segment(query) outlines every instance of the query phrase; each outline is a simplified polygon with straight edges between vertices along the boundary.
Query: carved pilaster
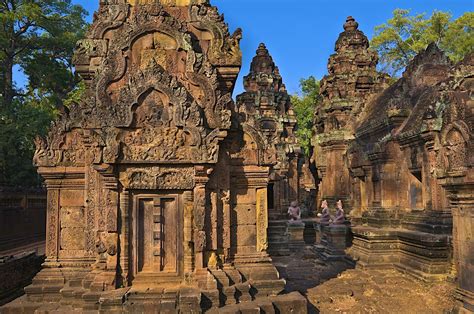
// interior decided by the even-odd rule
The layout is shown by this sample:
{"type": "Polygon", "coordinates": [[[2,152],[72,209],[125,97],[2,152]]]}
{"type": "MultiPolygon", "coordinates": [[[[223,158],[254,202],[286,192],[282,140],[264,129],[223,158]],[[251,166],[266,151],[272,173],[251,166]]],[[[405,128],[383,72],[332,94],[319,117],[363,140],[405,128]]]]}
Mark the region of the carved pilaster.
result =
{"type": "Polygon", "coordinates": [[[222,229],[223,235],[224,260],[228,259],[230,255],[231,243],[231,213],[230,194],[230,190],[222,190],[221,199],[222,203],[223,217],[223,224],[222,229]]]}
{"type": "Polygon", "coordinates": [[[196,269],[205,268],[204,254],[207,245],[206,224],[206,218],[207,210],[206,212],[207,199],[206,186],[209,181],[209,175],[212,173],[212,169],[202,166],[195,166],[195,182],[196,184],[194,190],[194,232],[193,236],[195,256],[195,265],[196,269]]]}
{"type": "Polygon", "coordinates": [[[184,270],[185,274],[191,274],[194,269],[194,255],[193,234],[193,194],[190,190],[183,193],[184,209],[184,227],[183,225],[184,233],[184,270]]]}
{"type": "Polygon", "coordinates": [[[215,190],[209,193],[210,200],[209,201],[210,205],[209,226],[210,228],[208,234],[208,249],[213,251],[217,251],[218,247],[218,223],[219,207],[218,192],[215,190]]]}
{"type": "Polygon", "coordinates": [[[86,244],[85,248],[86,254],[90,257],[96,257],[96,234],[97,230],[96,223],[96,213],[98,210],[99,204],[99,175],[92,165],[86,168],[85,181],[86,179],[86,195],[85,206],[86,216],[85,221],[86,229],[85,233],[86,239],[86,244]]]}
{"type": "Polygon", "coordinates": [[[267,188],[257,189],[256,196],[257,202],[256,200],[257,226],[257,252],[263,252],[267,250],[268,246],[267,232],[268,226],[268,207],[267,192],[267,188]]]}
{"type": "Polygon", "coordinates": [[[119,225],[120,235],[119,239],[120,245],[120,263],[122,282],[123,286],[128,286],[130,283],[130,244],[130,205],[130,193],[128,189],[123,189],[120,194],[120,202],[119,209],[120,207],[119,225]]]}
{"type": "Polygon", "coordinates": [[[46,239],[46,251],[47,261],[53,262],[57,261],[59,252],[59,223],[60,225],[59,216],[59,189],[49,189],[47,197],[48,198],[47,205],[47,216],[46,239]]]}

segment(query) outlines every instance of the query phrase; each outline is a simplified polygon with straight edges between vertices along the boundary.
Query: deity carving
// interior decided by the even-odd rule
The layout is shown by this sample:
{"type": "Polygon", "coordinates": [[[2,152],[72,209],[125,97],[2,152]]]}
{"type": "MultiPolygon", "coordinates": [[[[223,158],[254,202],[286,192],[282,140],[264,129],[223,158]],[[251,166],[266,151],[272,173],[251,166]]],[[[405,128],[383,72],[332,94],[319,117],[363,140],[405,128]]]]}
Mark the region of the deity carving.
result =
{"type": "Polygon", "coordinates": [[[448,171],[452,171],[463,170],[466,164],[467,150],[467,144],[463,136],[463,134],[454,128],[447,134],[444,144],[444,147],[446,152],[447,168],[448,171]]]}

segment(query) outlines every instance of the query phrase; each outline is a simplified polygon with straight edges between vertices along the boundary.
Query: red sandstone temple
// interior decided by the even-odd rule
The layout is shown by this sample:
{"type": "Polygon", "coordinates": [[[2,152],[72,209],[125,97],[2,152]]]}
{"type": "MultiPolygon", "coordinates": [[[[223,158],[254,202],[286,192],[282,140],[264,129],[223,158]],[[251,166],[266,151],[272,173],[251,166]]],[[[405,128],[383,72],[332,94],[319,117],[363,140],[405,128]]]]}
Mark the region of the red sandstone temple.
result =
{"type": "MultiPolygon", "coordinates": [[[[298,150],[292,133],[295,123],[287,93],[278,103],[262,97],[261,108],[250,102],[236,106],[231,97],[241,65],[240,30],[230,34],[222,16],[206,1],[147,1],[103,0],[85,40],[78,42],[74,62],[87,87],[86,95],[54,124],[47,139],[38,139],[34,162],[45,181],[48,191],[46,244],[46,260],[41,271],[26,289],[26,296],[10,306],[14,309],[39,309],[57,306],[57,302],[65,306],[86,310],[138,312],[178,311],[187,313],[233,305],[235,310],[248,308],[277,309],[281,312],[306,310],[306,299],[299,294],[281,295],[285,285],[267,253],[268,199],[270,181],[292,198],[298,198],[297,163],[298,150]],[[293,141],[278,143],[285,135],[293,141]],[[282,118],[276,119],[271,112],[279,112],[282,118]],[[256,119],[257,109],[263,114],[256,119]]],[[[267,81],[282,93],[281,79],[273,84],[262,74],[247,79],[248,91],[254,90],[250,85],[267,81]]],[[[253,66],[255,71],[265,71],[266,51],[261,46],[253,66]]],[[[285,201],[276,198],[271,202],[280,211],[285,201]]]]}
{"type": "Polygon", "coordinates": [[[306,313],[307,301],[300,293],[284,294],[285,285],[267,252],[288,251],[288,243],[301,249],[305,224],[275,224],[284,217],[291,201],[305,203],[315,181],[318,185],[317,202],[327,200],[332,208],[341,199],[347,211],[347,224],[315,224],[318,232],[316,250],[325,261],[341,260],[364,269],[397,269],[425,281],[456,280],[459,311],[474,311],[473,219],[474,205],[474,148],[473,55],[454,65],[434,43],[417,56],[398,81],[390,85],[388,76],[377,71],[378,58],[353,17],[348,18],[328,64],[328,74],[322,81],[321,95],[323,100],[316,110],[312,162],[305,160],[295,136],[296,118],[280,73],[264,43],[259,46],[244,82],[245,92],[234,102],[231,97],[241,66],[240,29],[231,35],[222,15],[206,0],[102,0],[86,39],[78,42],[74,62],[87,87],[86,96],[56,121],[46,139],[38,138],[34,162],[47,186],[46,260],[24,296],[1,309],[7,313],[35,311],[166,312],[196,313],[221,310],[227,313],[306,313]],[[269,247],[269,227],[272,223],[286,235],[269,247]]]}
{"type": "MultiPolygon", "coordinates": [[[[319,200],[327,200],[334,205],[336,200],[343,200],[350,212],[352,247],[347,251],[359,267],[370,269],[395,268],[425,281],[436,281],[457,278],[456,298],[464,311],[474,311],[473,217],[474,207],[474,149],[473,54],[454,65],[436,45],[432,44],[412,60],[400,79],[389,87],[386,75],[376,72],[378,56],[370,50],[367,38],[358,28],[358,23],[350,16],[344,25],[344,29],[336,43],[336,53],[329,58],[329,74],[323,79],[321,93],[323,100],[315,115],[314,157],[319,183],[319,200]]],[[[333,235],[329,227],[328,235],[333,235]]]]}

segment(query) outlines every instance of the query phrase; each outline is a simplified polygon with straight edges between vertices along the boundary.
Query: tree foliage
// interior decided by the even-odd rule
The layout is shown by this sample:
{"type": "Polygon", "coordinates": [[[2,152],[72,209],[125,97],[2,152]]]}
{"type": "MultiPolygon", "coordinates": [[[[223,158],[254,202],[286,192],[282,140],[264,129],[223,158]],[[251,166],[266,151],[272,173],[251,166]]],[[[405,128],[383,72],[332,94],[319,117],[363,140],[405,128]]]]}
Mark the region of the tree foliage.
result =
{"type": "Polygon", "coordinates": [[[4,105],[11,106],[15,98],[19,96],[31,95],[43,98],[47,98],[57,107],[62,107],[62,101],[69,92],[73,90],[77,82],[77,78],[73,75],[72,57],[74,48],[77,40],[83,37],[86,26],[85,17],[87,12],[80,6],[71,4],[71,0],[1,0],[0,5],[0,64],[1,95],[4,105]],[[13,74],[16,69],[23,71],[27,78],[26,93],[15,87],[13,74]]]}
{"type": "Polygon", "coordinates": [[[40,102],[31,102],[27,101],[23,102],[15,99],[9,108],[4,107],[0,108],[0,184],[4,184],[16,186],[37,186],[39,183],[39,179],[33,166],[32,161],[34,150],[34,138],[38,135],[45,135],[52,119],[55,115],[53,108],[45,106],[40,102]]]}
{"type": "Polygon", "coordinates": [[[383,24],[375,27],[375,35],[371,41],[371,47],[379,53],[381,60],[382,70],[387,72],[392,75],[398,75],[418,53],[427,47],[430,43],[435,42],[455,62],[462,60],[465,56],[473,51],[474,43],[474,12],[467,12],[457,19],[453,20],[452,16],[449,12],[435,11],[428,17],[424,14],[411,15],[410,10],[397,9],[393,13],[393,17],[383,24]]]}
{"type": "Polygon", "coordinates": [[[78,99],[83,89],[73,71],[72,56],[77,40],[83,37],[87,24],[84,19],[87,12],[80,6],[72,5],[70,0],[0,0],[0,184],[20,186],[30,186],[37,185],[39,180],[32,163],[34,148],[34,138],[38,135],[45,135],[52,119],[65,106],[73,99],[78,99]],[[19,87],[15,84],[14,75],[15,71],[22,71],[25,82],[19,87]]]}
{"type": "Polygon", "coordinates": [[[296,135],[302,148],[307,156],[310,156],[311,146],[311,140],[313,133],[313,125],[314,113],[321,99],[319,94],[320,88],[320,82],[315,77],[311,76],[308,78],[300,80],[301,94],[293,95],[292,98],[292,102],[298,123],[298,127],[296,131],[296,135]]]}

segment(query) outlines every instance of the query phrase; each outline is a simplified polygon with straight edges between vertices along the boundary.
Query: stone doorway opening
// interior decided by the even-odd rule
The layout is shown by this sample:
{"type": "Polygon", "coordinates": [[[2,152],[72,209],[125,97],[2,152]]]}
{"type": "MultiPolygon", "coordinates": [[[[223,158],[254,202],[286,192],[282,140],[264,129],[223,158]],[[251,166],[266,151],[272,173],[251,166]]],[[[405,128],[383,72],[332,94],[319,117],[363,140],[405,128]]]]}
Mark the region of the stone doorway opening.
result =
{"type": "Polygon", "coordinates": [[[274,183],[269,183],[271,184],[268,184],[267,194],[268,210],[274,210],[275,208],[275,203],[274,199],[275,199],[274,187],[274,183]]]}
{"type": "Polygon", "coordinates": [[[183,271],[183,249],[182,242],[183,224],[182,195],[177,193],[140,193],[138,192],[134,194],[133,200],[131,226],[132,231],[131,235],[131,268],[133,271],[133,283],[136,284],[141,282],[145,283],[154,282],[158,283],[175,282],[181,282],[183,271]]]}

